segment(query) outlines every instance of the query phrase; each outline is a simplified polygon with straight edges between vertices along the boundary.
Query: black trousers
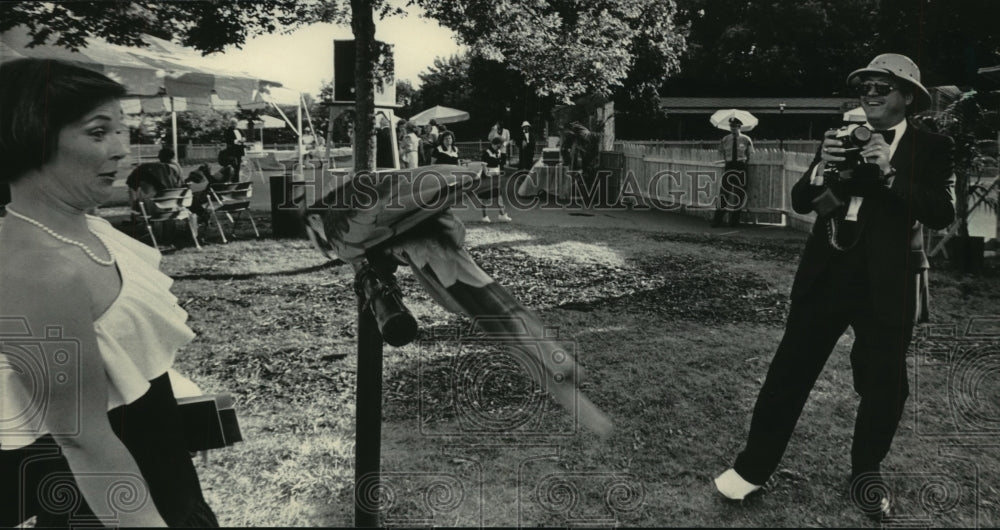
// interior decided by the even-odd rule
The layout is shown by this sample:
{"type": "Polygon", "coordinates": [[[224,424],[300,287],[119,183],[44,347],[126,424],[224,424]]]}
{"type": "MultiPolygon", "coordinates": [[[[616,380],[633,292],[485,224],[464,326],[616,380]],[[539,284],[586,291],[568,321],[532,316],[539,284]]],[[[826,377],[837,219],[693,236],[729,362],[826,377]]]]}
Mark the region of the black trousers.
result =
{"type": "Polygon", "coordinates": [[[232,178],[233,178],[232,182],[240,182],[240,172],[242,164],[243,156],[238,156],[233,158],[234,162],[234,170],[232,178]]]}
{"type": "Polygon", "coordinates": [[[740,211],[746,206],[747,198],[747,162],[726,162],[719,195],[719,203],[713,219],[713,225],[721,225],[726,212],[729,211],[729,224],[736,227],[739,223],[740,211]]]}
{"type": "Polygon", "coordinates": [[[889,449],[903,411],[908,389],[905,355],[912,336],[913,325],[885,326],[876,322],[871,306],[861,250],[856,249],[835,258],[824,276],[819,278],[813,290],[792,303],[784,336],[773,359],[755,405],[746,447],[737,457],[734,468],[745,479],[754,484],[764,484],[778,466],[809,394],[840,336],[851,326],[856,334],[850,356],[855,390],[861,398],[856,417],[851,454],[852,477],[869,472],[877,472],[889,449]]]}
{"type": "MultiPolygon", "coordinates": [[[[108,411],[108,418],[114,432],[131,453],[147,483],[149,497],[167,524],[172,527],[218,527],[217,519],[205,501],[191,456],[186,449],[181,419],[167,373],[151,381],[151,390],[134,402],[108,411]]],[[[0,450],[0,526],[18,525],[32,516],[37,516],[36,527],[97,527],[99,522],[79,490],[78,481],[88,478],[74,473],[51,435],[45,435],[29,446],[13,450],[0,450]]],[[[124,486],[116,497],[109,492],[112,509],[136,508],[135,503],[147,497],[120,495],[130,489],[124,486]]]]}

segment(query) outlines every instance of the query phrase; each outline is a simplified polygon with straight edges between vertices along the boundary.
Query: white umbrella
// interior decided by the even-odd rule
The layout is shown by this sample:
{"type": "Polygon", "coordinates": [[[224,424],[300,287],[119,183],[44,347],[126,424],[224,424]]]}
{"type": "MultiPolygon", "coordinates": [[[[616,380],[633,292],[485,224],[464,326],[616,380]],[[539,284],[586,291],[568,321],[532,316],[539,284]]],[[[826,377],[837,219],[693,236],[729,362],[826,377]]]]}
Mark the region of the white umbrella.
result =
{"type": "Polygon", "coordinates": [[[856,108],[844,113],[843,117],[843,121],[847,122],[858,123],[863,123],[867,121],[866,114],[862,106],[856,108]]]}
{"type": "Polygon", "coordinates": [[[469,119],[469,115],[467,112],[452,108],[441,106],[435,106],[411,117],[408,121],[416,125],[427,125],[432,118],[438,123],[445,124],[465,121],[469,119]]]}
{"type": "Polygon", "coordinates": [[[740,130],[744,132],[752,130],[758,123],[758,119],[749,112],[737,109],[723,109],[715,112],[710,118],[711,124],[715,127],[726,131],[730,130],[729,121],[733,118],[739,119],[742,123],[740,130]]]}

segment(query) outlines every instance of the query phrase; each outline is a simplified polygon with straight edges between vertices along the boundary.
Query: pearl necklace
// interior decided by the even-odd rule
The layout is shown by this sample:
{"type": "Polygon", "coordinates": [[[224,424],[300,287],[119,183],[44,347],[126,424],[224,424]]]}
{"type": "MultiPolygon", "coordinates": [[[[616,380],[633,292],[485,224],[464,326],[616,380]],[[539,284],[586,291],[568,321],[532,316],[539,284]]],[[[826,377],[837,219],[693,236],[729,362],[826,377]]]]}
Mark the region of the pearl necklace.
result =
{"type": "Polygon", "coordinates": [[[8,206],[6,210],[9,214],[25,221],[39,228],[57,240],[78,247],[84,251],[88,257],[98,264],[104,266],[110,266],[116,264],[116,258],[114,253],[101,236],[95,232],[91,231],[100,242],[109,256],[108,260],[101,259],[89,248],[84,244],[80,242],[61,235],[42,223],[34,219],[19,213],[13,210],[8,206]]]}

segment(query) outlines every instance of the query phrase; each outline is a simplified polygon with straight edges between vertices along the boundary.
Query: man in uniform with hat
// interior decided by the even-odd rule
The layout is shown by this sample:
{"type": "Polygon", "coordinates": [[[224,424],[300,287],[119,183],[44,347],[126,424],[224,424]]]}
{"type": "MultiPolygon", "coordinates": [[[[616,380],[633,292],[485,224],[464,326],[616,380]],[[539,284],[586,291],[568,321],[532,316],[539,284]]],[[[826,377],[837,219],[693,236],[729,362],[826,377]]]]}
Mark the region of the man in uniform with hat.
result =
{"type": "MultiPolygon", "coordinates": [[[[848,76],[847,82],[859,97],[873,135],[859,152],[865,163],[855,171],[849,203],[818,216],[802,256],[792,287],[791,304],[785,331],[755,404],[747,444],[731,468],[714,480],[718,490],[730,499],[742,499],[765,483],[778,466],[806,400],[829,355],[849,325],[855,333],[850,355],[854,389],[860,397],[851,450],[850,494],[853,502],[871,517],[884,517],[892,513],[891,497],[879,469],[889,450],[909,392],[905,357],[916,321],[926,321],[926,258],[923,247],[922,224],[936,230],[948,227],[955,217],[952,199],[952,138],[917,129],[906,117],[930,106],[930,94],[921,83],[919,67],[902,54],[882,54],[848,76]],[[850,241],[838,241],[831,227],[850,229],[850,241]]],[[[793,210],[804,215],[817,209],[830,191],[824,184],[824,167],[844,161],[845,148],[834,131],[828,131],[812,165],[792,189],[793,210]]]]}
{"type": "Polygon", "coordinates": [[[745,206],[747,195],[746,191],[748,162],[754,151],[752,140],[747,136],[741,133],[742,121],[734,117],[729,120],[731,134],[725,136],[721,141],[718,148],[725,161],[725,170],[720,188],[719,203],[711,224],[713,228],[722,226],[726,210],[730,212],[729,219],[730,226],[735,227],[739,225],[740,210],[745,206]]]}

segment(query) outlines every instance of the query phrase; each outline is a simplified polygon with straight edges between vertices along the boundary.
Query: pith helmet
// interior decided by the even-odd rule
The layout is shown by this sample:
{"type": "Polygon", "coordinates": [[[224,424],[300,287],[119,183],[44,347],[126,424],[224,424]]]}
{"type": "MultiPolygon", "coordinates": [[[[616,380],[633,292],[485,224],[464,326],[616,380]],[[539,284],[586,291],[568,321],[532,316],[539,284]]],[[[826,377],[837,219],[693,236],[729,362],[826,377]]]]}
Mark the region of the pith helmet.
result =
{"type": "Polygon", "coordinates": [[[879,55],[872,60],[866,68],[856,70],[847,77],[847,84],[852,85],[860,82],[863,75],[871,73],[878,74],[886,74],[908,83],[914,88],[914,100],[912,104],[914,112],[930,107],[931,99],[929,92],[920,82],[920,71],[917,65],[909,58],[900,54],[889,53],[879,55]]]}

